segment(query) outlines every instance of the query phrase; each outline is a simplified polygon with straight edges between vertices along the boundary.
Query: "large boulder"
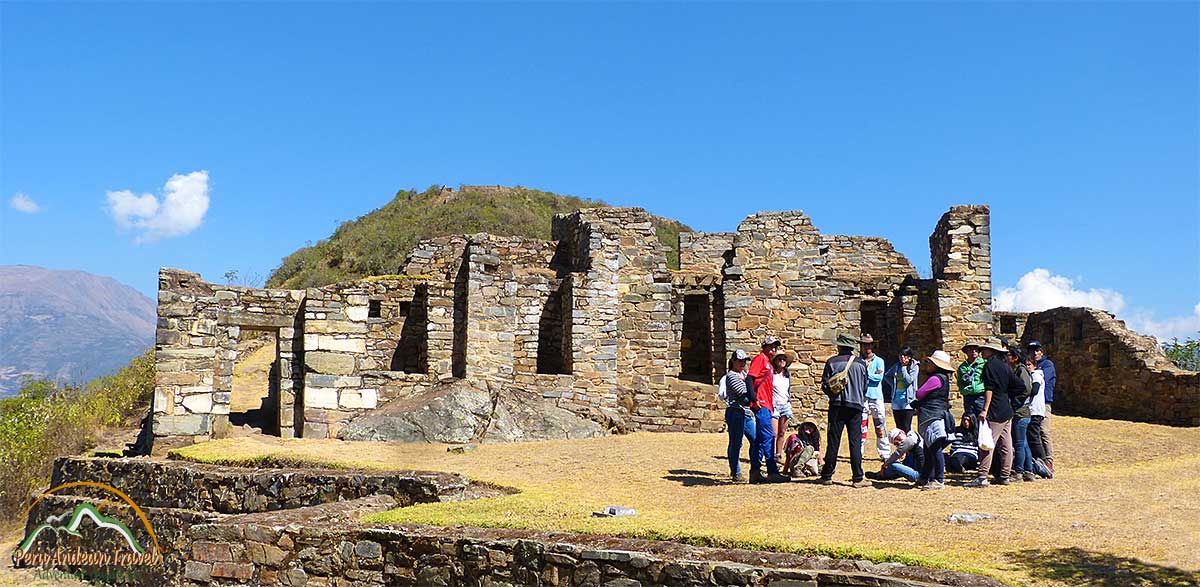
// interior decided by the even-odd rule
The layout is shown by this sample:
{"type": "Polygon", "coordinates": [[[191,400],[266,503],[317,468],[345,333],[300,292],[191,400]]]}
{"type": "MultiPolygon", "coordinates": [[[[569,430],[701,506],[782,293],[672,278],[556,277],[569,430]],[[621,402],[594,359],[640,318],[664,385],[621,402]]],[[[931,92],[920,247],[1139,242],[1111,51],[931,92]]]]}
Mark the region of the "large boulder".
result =
{"type": "Polygon", "coordinates": [[[338,433],[339,438],[347,440],[370,440],[442,443],[499,442],[596,437],[608,433],[604,425],[559,407],[535,393],[492,382],[456,382],[439,384],[422,395],[392,401],[378,409],[353,418],[338,433]]]}

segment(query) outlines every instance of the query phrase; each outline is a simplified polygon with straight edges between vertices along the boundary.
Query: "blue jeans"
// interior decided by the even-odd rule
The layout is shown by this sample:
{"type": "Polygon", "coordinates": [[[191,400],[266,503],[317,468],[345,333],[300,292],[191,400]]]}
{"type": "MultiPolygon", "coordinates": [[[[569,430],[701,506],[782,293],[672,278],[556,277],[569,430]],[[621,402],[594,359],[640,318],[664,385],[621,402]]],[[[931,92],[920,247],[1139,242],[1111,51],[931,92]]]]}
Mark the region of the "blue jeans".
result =
{"type": "Polygon", "coordinates": [[[1013,434],[1014,456],[1013,470],[1017,473],[1030,472],[1034,471],[1031,448],[1027,436],[1028,430],[1031,420],[1028,416],[1023,418],[1014,418],[1013,434]]]}
{"type": "Polygon", "coordinates": [[[744,409],[739,406],[730,406],[726,408],[725,417],[729,438],[727,454],[729,462],[731,475],[737,475],[741,474],[740,463],[740,455],[743,435],[747,440],[752,454],[754,450],[755,432],[756,424],[753,417],[745,413],[744,409]]]}
{"type": "MultiPolygon", "coordinates": [[[[902,478],[915,482],[919,479],[919,472],[915,469],[905,464],[897,463],[893,463],[884,470],[882,477],[883,479],[888,480],[902,478]]],[[[911,450],[917,450],[916,448],[911,450]]]]}
{"type": "Polygon", "coordinates": [[[760,407],[755,411],[756,429],[755,438],[751,455],[751,474],[760,474],[762,464],[765,459],[768,475],[779,475],[778,467],[774,457],[774,449],[775,432],[770,408],[760,407]]]}
{"type": "Polygon", "coordinates": [[[982,414],[986,399],[986,394],[983,393],[971,396],[963,396],[964,408],[964,412],[979,416],[982,414]]]}

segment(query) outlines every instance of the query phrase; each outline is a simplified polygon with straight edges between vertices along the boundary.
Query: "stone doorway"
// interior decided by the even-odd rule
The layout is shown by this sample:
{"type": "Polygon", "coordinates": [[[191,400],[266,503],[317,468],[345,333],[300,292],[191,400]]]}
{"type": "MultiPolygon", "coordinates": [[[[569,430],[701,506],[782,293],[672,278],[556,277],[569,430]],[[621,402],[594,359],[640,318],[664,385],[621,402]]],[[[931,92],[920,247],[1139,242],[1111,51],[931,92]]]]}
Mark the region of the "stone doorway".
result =
{"type": "Polygon", "coordinates": [[[230,389],[229,423],[231,427],[257,431],[266,434],[279,435],[280,367],[279,354],[279,331],[275,329],[253,329],[241,328],[237,342],[230,389]]]}
{"type": "Polygon", "coordinates": [[[860,333],[870,333],[875,341],[874,348],[876,353],[890,364],[898,360],[899,352],[898,337],[896,329],[896,321],[891,318],[888,311],[888,305],[886,301],[864,300],[860,306],[860,333]]]}
{"type": "Polygon", "coordinates": [[[679,378],[704,383],[712,383],[714,370],[713,359],[713,334],[712,329],[713,317],[711,300],[708,293],[684,295],[682,329],[680,344],[680,365],[681,369],[679,378]]]}

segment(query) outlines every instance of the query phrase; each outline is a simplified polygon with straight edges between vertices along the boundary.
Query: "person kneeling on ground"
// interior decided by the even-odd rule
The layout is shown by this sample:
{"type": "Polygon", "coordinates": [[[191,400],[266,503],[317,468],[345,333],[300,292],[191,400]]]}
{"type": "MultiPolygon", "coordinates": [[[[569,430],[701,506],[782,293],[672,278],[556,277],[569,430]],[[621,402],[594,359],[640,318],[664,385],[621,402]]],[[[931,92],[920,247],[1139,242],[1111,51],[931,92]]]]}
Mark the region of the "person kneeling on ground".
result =
{"type": "Polygon", "coordinates": [[[956,473],[967,473],[972,472],[977,468],[979,460],[978,435],[979,422],[975,414],[968,412],[963,414],[959,425],[954,431],[950,448],[950,454],[946,466],[947,470],[956,473]]]}
{"type": "Polygon", "coordinates": [[[902,478],[915,482],[920,478],[920,471],[924,469],[925,449],[924,443],[919,434],[906,432],[899,428],[891,430],[889,437],[892,449],[888,459],[884,463],[878,473],[870,472],[866,474],[868,478],[876,480],[890,480],[902,478]]]}
{"type": "Polygon", "coordinates": [[[820,435],[816,424],[811,421],[806,421],[801,424],[797,433],[790,436],[785,444],[787,457],[782,474],[794,477],[798,476],[814,476],[819,474],[820,467],[823,463],[820,451],[820,435]]]}

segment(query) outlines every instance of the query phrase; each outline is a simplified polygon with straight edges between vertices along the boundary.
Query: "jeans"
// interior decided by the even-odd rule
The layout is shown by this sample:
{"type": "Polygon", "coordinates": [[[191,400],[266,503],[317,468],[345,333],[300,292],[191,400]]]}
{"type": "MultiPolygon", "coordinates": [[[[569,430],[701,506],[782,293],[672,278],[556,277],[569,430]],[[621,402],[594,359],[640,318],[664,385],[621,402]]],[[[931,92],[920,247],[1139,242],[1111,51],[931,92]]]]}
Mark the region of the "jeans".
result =
{"type": "Polygon", "coordinates": [[[1015,455],[1014,460],[1013,469],[1016,473],[1033,472],[1032,454],[1027,435],[1031,419],[1029,416],[1022,418],[1014,418],[1012,435],[1015,455]]]}
{"type": "Polygon", "coordinates": [[[760,407],[754,411],[755,429],[755,438],[752,444],[753,448],[751,452],[751,475],[758,475],[761,471],[761,467],[765,459],[768,475],[779,475],[778,466],[774,457],[774,451],[773,447],[775,438],[774,422],[771,416],[771,410],[765,407],[760,407]]]}
{"type": "Polygon", "coordinates": [[[945,474],[945,459],[944,448],[949,444],[945,436],[939,438],[934,442],[927,445],[925,449],[925,462],[924,469],[921,474],[921,477],[928,481],[944,482],[945,474]]]}
{"type": "Polygon", "coordinates": [[[946,464],[946,469],[955,473],[965,473],[976,470],[978,464],[978,458],[972,454],[966,453],[952,454],[946,464]]]}
{"type": "Polygon", "coordinates": [[[886,424],[886,416],[884,400],[880,398],[866,398],[862,413],[861,436],[861,443],[860,452],[864,453],[870,426],[870,420],[874,418],[874,427],[877,438],[877,450],[881,460],[886,460],[890,454],[891,445],[888,438],[888,430],[886,424]]]}
{"type": "Polygon", "coordinates": [[[893,417],[896,427],[906,432],[906,433],[911,432],[912,421],[915,413],[915,409],[902,409],[898,410],[893,408],[893,417]]]}
{"type": "Polygon", "coordinates": [[[862,465],[862,444],[858,437],[861,430],[861,409],[853,407],[837,406],[831,406],[828,413],[827,445],[824,465],[821,472],[822,479],[831,479],[834,474],[843,431],[847,433],[852,471],[852,481],[861,481],[865,477],[862,465]]]}
{"type": "Polygon", "coordinates": [[[737,475],[741,474],[740,463],[740,454],[743,435],[747,440],[752,453],[755,439],[755,422],[752,416],[748,415],[742,407],[737,405],[727,407],[725,414],[725,419],[729,436],[727,454],[729,462],[731,475],[737,475]]]}
{"type": "Polygon", "coordinates": [[[964,408],[965,413],[969,413],[978,416],[982,414],[986,399],[986,395],[982,393],[969,396],[963,396],[964,408]]]}
{"type": "Polygon", "coordinates": [[[919,478],[919,473],[913,468],[907,465],[899,463],[891,463],[883,473],[882,478],[887,480],[903,478],[909,481],[916,482],[919,478]]]}

